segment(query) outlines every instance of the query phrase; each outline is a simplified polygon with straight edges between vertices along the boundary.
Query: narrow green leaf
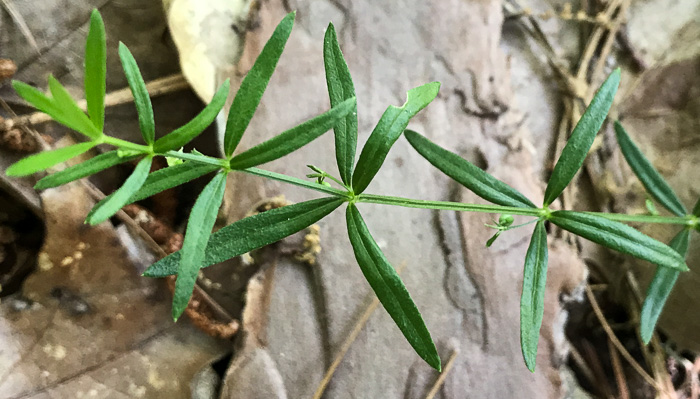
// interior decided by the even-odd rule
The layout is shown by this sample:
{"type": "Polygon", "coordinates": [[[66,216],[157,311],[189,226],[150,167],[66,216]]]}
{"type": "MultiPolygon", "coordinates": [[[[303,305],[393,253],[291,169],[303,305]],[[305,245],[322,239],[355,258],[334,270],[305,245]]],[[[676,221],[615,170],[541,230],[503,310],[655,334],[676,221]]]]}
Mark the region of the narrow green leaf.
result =
{"type": "Polygon", "coordinates": [[[389,106],[378,122],[363,148],[359,157],[352,180],[352,184],[355,194],[360,194],[365,190],[381,167],[390,149],[408,125],[410,119],[429,104],[437,96],[440,86],[440,82],[432,82],[408,91],[406,103],[402,107],[389,106]]]}
{"type": "Polygon", "coordinates": [[[429,332],[420,313],[403,283],[395,270],[390,264],[371,235],[361,215],[355,205],[349,204],[346,215],[349,237],[358,263],[363,274],[380,301],[409,343],[420,357],[436,370],[441,371],[441,361],[429,332]]]}
{"type": "Polygon", "coordinates": [[[191,211],[183,242],[177,280],[175,286],[172,311],[173,318],[177,320],[186,308],[192,295],[199,271],[201,262],[204,258],[206,249],[223,197],[226,185],[226,173],[218,173],[203,190],[197,199],[191,211]]]}
{"type": "Polygon", "coordinates": [[[154,143],[155,135],[155,128],[154,115],[151,100],[143,78],[136,62],[132,54],[125,44],[119,42],[119,54],[124,72],[134,98],[134,103],[138,113],[140,129],[145,142],[149,146],[154,143]]]}
{"type": "Polygon", "coordinates": [[[22,98],[40,111],[47,114],[60,123],[65,125],[75,130],[61,119],[61,113],[60,108],[56,106],[52,99],[47,96],[39,90],[32,86],[20,81],[13,80],[12,85],[14,89],[18,94],[22,98]]]}
{"type": "Polygon", "coordinates": [[[302,147],[320,136],[329,130],[340,120],[355,110],[355,97],[344,101],[337,106],[332,108],[328,111],[311,119],[268,140],[232,158],[230,164],[232,169],[243,169],[266,163],[272,161],[288,154],[302,147]]]}
{"type": "Polygon", "coordinates": [[[217,91],[208,105],[192,120],[183,126],[162,137],[155,142],[154,147],[154,151],[158,153],[163,153],[172,150],[176,150],[182,147],[191,141],[205,130],[214,120],[225,104],[230,88],[230,82],[228,78],[217,91]]]}
{"type": "MultiPolygon", "coordinates": [[[[148,175],[145,182],[137,192],[132,195],[124,206],[139,201],[143,200],[163,191],[173,188],[220,169],[220,167],[214,165],[193,163],[185,162],[185,163],[172,166],[158,170],[148,175]]],[[[99,209],[103,203],[110,201],[115,192],[98,202],[88,214],[86,219],[90,219],[93,213],[99,209]]]]}
{"type": "Polygon", "coordinates": [[[526,255],[520,309],[520,332],[521,348],[526,365],[530,371],[534,373],[538,345],[539,335],[544,313],[544,300],[548,259],[547,234],[544,225],[544,221],[540,220],[536,225],[526,255]]]}
{"type": "Polygon", "coordinates": [[[105,106],[106,82],[106,36],[104,23],[98,10],[94,9],[91,15],[90,26],[86,42],[85,57],[85,66],[84,87],[87,105],[88,114],[93,124],[101,131],[103,131],[104,125],[105,106]]]}
{"type": "Polygon", "coordinates": [[[405,137],[418,153],[444,173],[482,198],[499,205],[526,208],[537,208],[534,204],[522,194],[505,183],[497,179],[458,155],[444,149],[423,136],[411,130],[405,130],[405,137]]]}
{"type": "MultiPolygon", "coordinates": [[[[339,45],[333,24],[329,23],[324,40],[324,61],[327,85],[329,93],[331,106],[335,107],[345,100],[355,96],[355,90],[351,75],[339,45]]],[[[358,129],[358,121],[356,107],[355,111],[349,114],[334,126],[336,159],[341,179],[346,185],[351,183],[357,143],[358,129]]]]}
{"type": "Polygon", "coordinates": [[[698,200],[694,206],[693,209],[692,214],[697,217],[700,217],[700,199],[698,199],[698,200]]]}
{"type": "Polygon", "coordinates": [[[85,142],[49,151],[41,152],[24,158],[10,166],[6,171],[6,176],[26,176],[46,169],[82,154],[94,147],[97,144],[93,142],[85,142]]]}
{"type": "MultiPolygon", "coordinates": [[[[332,212],[346,200],[335,197],[329,197],[304,202],[270,210],[242,219],[223,228],[211,235],[200,269],[224,261],[278,241],[315,223],[332,212]]],[[[182,253],[178,251],[160,260],[149,267],[142,275],[148,277],[164,277],[176,274],[182,253]]]]}
{"type": "Polygon", "coordinates": [[[85,222],[91,225],[96,225],[106,220],[112,216],[128,203],[130,198],[139,190],[145,181],[149,173],[153,158],[149,156],[141,160],[137,165],[133,172],[120,188],[95,206],[88,215],[85,222]]]}
{"type": "Polygon", "coordinates": [[[73,99],[67,91],[51,74],[48,79],[49,86],[53,99],[53,103],[60,111],[60,117],[67,122],[66,125],[83,134],[91,138],[98,138],[103,134],[101,129],[98,129],[73,99]]]}
{"type": "Polygon", "coordinates": [[[552,203],[563,191],[573,178],[581,167],[594,140],[597,133],[600,129],[606,118],[619,85],[621,73],[619,68],[612,72],[596,93],[587,109],[575,127],[562,152],[555,166],[545,192],[544,199],[545,207],[552,203]]]}
{"type": "Polygon", "coordinates": [[[110,167],[135,159],[136,155],[128,157],[119,157],[117,149],[97,156],[76,165],[71,166],[63,170],[47,176],[38,181],[34,187],[35,189],[40,190],[56,187],[68,183],[97,173],[110,167]]]}
{"type": "MultiPolygon", "coordinates": [[[[646,345],[650,342],[656,325],[665,304],[680,273],[679,271],[659,266],[656,270],[655,274],[648,288],[646,297],[643,304],[640,317],[640,332],[642,340],[646,345]]],[[[681,256],[685,257],[688,249],[690,237],[690,230],[684,229],[677,234],[670,243],[669,246],[678,252],[681,256]]]]}
{"type": "Polygon", "coordinates": [[[184,163],[160,169],[148,175],[147,179],[138,191],[131,196],[128,203],[133,203],[150,197],[160,192],[173,188],[220,169],[220,167],[214,165],[185,162],[184,163]]]}
{"type": "MultiPolygon", "coordinates": [[[[18,81],[12,81],[12,85],[16,92],[26,101],[40,111],[45,113],[57,122],[74,130],[83,133],[81,130],[85,130],[83,125],[80,123],[76,123],[76,121],[64,112],[62,108],[53,100],[37,89],[25,83],[18,81]]],[[[92,127],[86,130],[91,134],[85,134],[88,135],[93,134],[92,127]]]]}
{"type": "Polygon", "coordinates": [[[255,112],[287,42],[294,24],[295,11],[286,15],[277,26],[271,37],[267,42],[254,64],[242,82],[230,109],[224,136],[224,149],[226,157],[230,157],[233,153],[255,112]]]}
{"type": "Polygon", "coordinates": [[[564,229],[589,240],[623,253],[666,267],[672,268],[681,271],[688,271],[687,266],[683,257],[670,247],[620,222],[612,221],[596,215],[571,211],[556,211],[551,213],[549,220],[556,225],[564,229]]]}
{"type": "Polygon", "coordinates": [[[615,121],[614,126],[618,143],[622,153],[632,170],[644,186],[647,192],[657,201],[672,213],[678,216],[685,216],[687,211],[679,199],[668,184],[644,155],[631,139],[619,121],[615,121]]]}

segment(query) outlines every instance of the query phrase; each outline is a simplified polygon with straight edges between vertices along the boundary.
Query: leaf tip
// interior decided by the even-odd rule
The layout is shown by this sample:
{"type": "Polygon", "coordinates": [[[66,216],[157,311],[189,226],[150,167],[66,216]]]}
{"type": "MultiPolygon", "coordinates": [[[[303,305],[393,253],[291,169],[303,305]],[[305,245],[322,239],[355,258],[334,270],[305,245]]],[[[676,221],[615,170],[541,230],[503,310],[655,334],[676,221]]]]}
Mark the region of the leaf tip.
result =
{"type": "Polygon", "coordinates": [[[145,270],[144,271],[141,275],[143,277],[152,278],[157,277],[159,276],[155,275],[152,269],[155,264],[152,264],[145,270]]]}
{"type": "Polygon", "coordinates": [[[531,373],[534,373],[536,368],[536,350],[534,354],[533,353],[529,353],[523,349],[523,353],[522,351],[524,361],[527,368],[531,373]]]}
{"type": "Polygon", "coordinates": [[[18,172],[16,166],[17,165],[16,163],[7,168],[5,172],[6,176],[11,177],[17,177],[21,176],[21,173],[18,172]]]}
{"type": "Polygon", "coordinates": [[[94,8],[91,13],[90,17],[91,21],[91,24],[96,24],[103,25],[103,20],[99,11],[97,8],[94,8]]]}
{"type": "Polygon", "coordinates": [[[533,363],[534,364],[527,365],[528,370],[532,373],[534,374],[535,372],[535,364],[533,363]]]}
{"type": "Polygon", "coordinates": [[[128,54],[130,55],[131,53],[127,46],[121,41],[119,41],[118,47],[118,51],[121,57],[122,55],[128,54]]]}
{"type": "Polygon", "coordinates": [[[434,369],[439,372],[442,372],[442,367],[441,360],[436,351],[435,353],[430,356],[426,359],[425,359],[428,364],[434,369]]]}
{"type": "Polygon", "coordinates": [[[646,324],[643,319],[641,324],[640,331],[640,336],[644,345],[648,345],[650,342],[653,335],[654,328],[649,328],[649,327],[644,324],[646,324]]]}

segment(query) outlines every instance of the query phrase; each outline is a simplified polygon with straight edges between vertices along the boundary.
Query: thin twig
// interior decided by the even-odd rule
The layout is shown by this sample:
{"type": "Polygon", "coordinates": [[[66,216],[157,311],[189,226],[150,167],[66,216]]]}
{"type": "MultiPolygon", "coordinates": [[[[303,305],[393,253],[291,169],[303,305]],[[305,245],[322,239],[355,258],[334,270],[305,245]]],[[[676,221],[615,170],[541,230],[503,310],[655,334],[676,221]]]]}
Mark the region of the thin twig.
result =
{"type": "Polygon", "coordinates": [[[459,352],[457,349],[454,349],[451,355],[442,371],[439,375],[438,378],[424,399],[433,399],[438,392],[441,387],[444,383],[446,379],[447,375],[453,366],[459,352]]]}
{"type": "Polygon", "coordinates": [[[574,345],[570,345],[569,351],[571,359],[579,370],[592,386],[596,386],[596,379],[594,374],[583,356],[574,345]]]}
{"type": "MultiPolygon", "coordinates": [[[[149,82],[145,85],[151,98],[162,95],[186,89],[190,87],[182,74],[172,75],[156,79],[149,82]]],[[[4,121],[0,126],[0,131],[5,131],[15,126],[35,125],[53,120],[50,116],[42,112],[34,112],[34,113],[11,118],[4,121]]],[[[108,93],[105,98],[105,107],[110,107],[123,104],[128,103],[133,101],[133,95],[128,87],[108,93]]],[[[86,102],[84,99],[77,102],[80,108],[86,111],[86,102]]]]}
{"type": "MultiPolygon", "coordinates": [[[[596,25],[593,32],[589,38],[579,63],[578,69],[575,77],[580,80],[586,80],[586,76],[596,50],[598,47],[603,34],[608,30],[607,26],[596,25]]],[[[602,15],[609,20],[611,20],[615,10],[618,8],[623,0],[611,0],[602,15]]]]}
{"type": "Polygon", "coordinates": [[[595,297],[589,287],[586,287],[586,293],[596,316],[607,335],[610,340],[622,355],[642,378],[659,392],[665,392],[649,374],[639,364],[625,348],[616,336],[607,322],[603,314],[595,297]]]}
{"type": "Polygon", "coordinates": [[[618,353],[611,340],[608,338],[608,344],[612,366],[614,372],[619,394],[619,399],[630,399],[629,391],[622,368],[618,353]]]}
{"type": "MultiPolygon", "coordinates": [[[[346,338],[342,345],[318,386],[313,396],[313,399],[320,399],[338,367],[344,358],[346,354],[368,321],[370,317],[379,305],[379,299],[372,293],[373,298],[371,303],[365,310],[358,321],[357,321],[349,335],[346,338]]],[[[397,273],[400,274],[407,264],[404,260],[397,268],[397,273]]]]}
{"type": "MultiPolygon", "coordinates": [[[[20,125],[20,129],[26,134],[27,134],[33,138],[37,144],[39,151],[46,151],[51,148],[36,130],[31,127],[27,125],[20,125]]],[[[18,116],[15,112],[4,99],[0,98],[0,106],[9,114],[14,118],[18,118],[18,116]]]]}
{"type": "Polygon", "coordinates": [[[630,4],[629,0],[623,0],[621,3],[617,12],[616,18],[610,26],[606,39],[591,76],[591,81],[595,81],[602,72],[606,62],[606,58],[612,49],[612,47],[616,40],[617,34],[621,27],[621,25],[625,18],[626,11],[630,4]]]}
{"type": "Polygon", "coordinates": [[[12,20],[16,23],[20,31],[25,38],[38,55],[42,54],[41,53],[40,49],[32,33],[22,15],[19,13],[10,0],[1,0],[4,7],[10,16],[12,20]]]}

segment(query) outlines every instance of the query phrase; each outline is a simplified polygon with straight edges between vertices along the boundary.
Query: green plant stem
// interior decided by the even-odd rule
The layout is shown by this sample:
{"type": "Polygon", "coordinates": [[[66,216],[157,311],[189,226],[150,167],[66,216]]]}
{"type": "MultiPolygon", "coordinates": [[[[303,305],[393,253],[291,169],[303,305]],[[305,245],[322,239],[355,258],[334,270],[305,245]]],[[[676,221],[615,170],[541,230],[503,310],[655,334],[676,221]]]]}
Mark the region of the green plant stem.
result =
{"type": "Polygon", "coordinates": [[[174,158],[201,163],[213,165],[221,167],[222,169],[226,169],[228,165],[227,160],[208,156],[202,154],[190,153],[185,153],[171,150],[163,154],[157,154],[169,157],[174,158]]]}
{"type": "Polygon", "coordinates": [[[324,176],[332,180],[338,184],[342,187],[349,191],[351,190],[351,188],[343,183],[343,182],[336,178],[331,175],[324,173],[324,176]]]}
{"type": "MultiPolygon", "coordinates": [[[[274,172],[264,170],[254,167],[240,170],[242,172],[264,177],[303,187],[327,194],[329,194],[340,197],[350,198],[350,194],[346,191],[326,186],[294,177],[274,172]]],[[[168,151],[164,153],[156,153],[152,155],[165,156],[195,162],[219,166],[223,169],[227,169],[229,166],[228,160],[195,153],[186,153],[175,151],[168,151]]],[[[101,141],[106,144],[112,145],[122,149],[129,149],[139,151],[145,153],[153,153],[150,147],[133,143],[113,137],[104,136],[101,141]]]]}
{"type": "Polygon", "coordinates": [[[538,217],[542,216],[544,210],[535,208],[524,208],[495,205],[474,204],[440,201],[434,201],[420,200],[398,197],[367,194],[361,194],[356,197],[356,202],[360,202],[400,206],[414,208],[465,211],[488,213],[499,213],[538,217]]]}
{"type": "MultiPolygon", "coordinates": [[[[473,204],[442,201],[432,201],[412,199],[400,197],[387,196],[368,194],[361,194],[356,197],[356,202],[360,202],[400,206],[404,207],[428,209],[463,211],[507,214],[540,217],[546,216],[547,212],[544,208],[523,208],[494,205],[473,204]]],[[[691,216],[680,217],[670,216],[640,215],[634,215],[618,214],[598,212],[581,212],[606,218],[613,221],[626,222],[667,224],[683,225],[692,228],[698,225],[699,221],[697,217],[691,216]]]]}
{"type": "Polygon", "coordinates": [[[311,189],[317,191],[336,196],[343,197],[350,199],[350,194],[345,191],[313,182],[308,181],[294,177],[253,167],[241,170],[241,171],[247,173],[268,178],[311,189]]]}
{"type": "MultiPolygon", "coordinates": [[[[264,177],[311,189],[317,191],[336,196],[349,198],[349,194],[345,191],[326,186],[294,177],[253,167],[240,170],[241,172],[264,177]]],[[[220,166],[225,169],[229,164],[227,160],[208,156],[201,154],[187,153],[183,153],[175,151],[169,151],[163,155],[180,159],[220,166]]]]}
{"type": "Polygon", "coordinates": [[[147,154],[151,154],[152,150],[149,146],[136,144],[128,141],[113,137],[104,135],[97,141],[101,141],[102,143],[112,145],[120,149],[124,149],[135,150],[147,154]]]}
{"type": "MultiPolygon", "coordinates": [[[[390,196],[367,194],[361,194],[354,197],[354,202],[371,203],[425,209],[447,210],[507,214],[537,217],[546,217],[548,211],[543,208],[524,208],[495,205],[462,203],[445,201],[432,201],[390,196]]],[[[649,215],[631,215],[596,212],[582,212],[621,222],[671,224],[682,225],[692,228],[698,227],[699,222],[698,218],[690,215],[685,217],[649,215]]],[[[239,171],[287,183],[324,193],[353,200],[350,192],[294,177],[253,167],[239,171]]],[[[169,151],[162,154],[154,154],[218,166],[226,169],[228,164],[227,160],[194,153],[185,153],[174,151],[169,151]]],[[[103,143],[113,145],[122,149],[129,149],[152,154],[152,149],[147,146],[133,143],[113,137],[104,136],[100,139],[103,143]]],[[[341,184],[338,180],[329,175],[326,176],[341,184]]]]}

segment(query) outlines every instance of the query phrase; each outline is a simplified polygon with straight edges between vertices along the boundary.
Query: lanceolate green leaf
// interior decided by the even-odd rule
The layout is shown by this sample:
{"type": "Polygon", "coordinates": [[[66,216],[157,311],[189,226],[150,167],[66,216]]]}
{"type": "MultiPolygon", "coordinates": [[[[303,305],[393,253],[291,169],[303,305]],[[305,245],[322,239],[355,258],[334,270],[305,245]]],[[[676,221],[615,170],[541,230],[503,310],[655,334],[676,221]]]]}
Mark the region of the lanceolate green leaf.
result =
{"type": "MultiPolygon", "coordinates": [[[[355,97],[354,85],[348,68],[339,45],[334,27],[332,23],[327,28],[324,40],[324,61],[327,85],[330,97],[331,106],[335,107],[343,101],[350,98],[355,97]]],[[[352,175],[357,143],[358,125],[357,113],[356,110],[342,119],[334,126],[336,158],[341,179],[347,185],[351,184],[352,175]]]]}
{"type": "MultiPolygon", "coordinates": [[[[143,200],[163,191],[173,188],[220,169],[220,167],[214,165],[185,162],[180,164],[161,169],[149,174],[146,180],[138,191],[131,196],[125,205],[143,200]]],[[[88,218],[106,202],[111,200],[115,193],[114,192],[97,203],[88,215],[88,218]]]]}
{"type": "Polygon", "coordinates": [[[96,143],[90,142],[77,144],[49,151],[42,152],[22,159],[9,167],[6,171],[7,176],[26,176],[51,167],[84,153],[94,147],[96,143]]]}
{"type": "Polygon", "coordinates": [[[155,126],[153,109],[149,94],[144,81],[137,64],[133,56],[127,47],[121,41],[119,44],[119,54],[124,71],[127,80],[134,98],[134,103],[138,113],[140,129],[145,142],[149,145],[153,144],[155,137],[155,126]]]}
{"type": "Polygon", "coordinates": [[[53,98],[53,102],[60,111],[61,117],[70,123],[70,127],[91,138],[99,138],[102,134],[101,129],[98,129],[83,111],[79,107],[67,91],[54,77],[50,75],[48,81],[50,90],[53,98]]]}
{"type": "Polygon", "coordinates": [[[224,144],[224,150],[227,157],[232,155],[255,112],[286,44],[294,24],[295,12],[290,13],[280,22],[241,84],[230,109],[225,131],[224,144]]]}
{"type": "Polygon", "coordinates": [[[697,217],[700,217],[700,200],[699,198],[695,205],[693,209],[692,214],[697,217]]]}
{"type": "Polygon", "coordinates": [[[102,132],[104,125],[106,82],[106,41],[104,24],[99,12],[95,8],[91,15],[90,26],[87,38],[85,53],[85,66],[84,87],[87,105],[88,114],[93,124],[102,132]]]}
{"type": "Polygon", "coordinates": [[[688,271],[687,266],[683,257],[670,247],[624,224],[591,214],[569,211],[556,211],[551,213],[549,220],[556,225],[571,232],[589,240],[618,251],[662,266],[671,268],[681,271],[688,271]]]}
{"type": "Polygon", "coordinates": [[[440,82],[432,82],[408,91],[406,103],[402,107],[389,106],[380,119],[362,150],[358,160],[352,181],[354,193],[359,194],[365,190],[381,167],[390,149],[408,125],[410,119],[429,104],[437,96],[440,86],[440,82]]]}
{"type": "MultiPolygon", "coordinates": [[[[665,304],[680,273],[679,271],[659,266],[649,286],[646,297],[643,304],[640,317],[640,327],[641,337],[644,343],[648,344],[652,337],[654,329],[665,304]]],[[[669,245],[672,248],[678,252],[681,256],[685,257],[688,249],[690,237],[690,230],[684,229],[676,235],[669,245]]]]}
{"type": "Polygon", "coordinates": [[[172,150],[176,150],[182,147],[191,141],[205,130],[214,120],[225,104],[229,92],[230,82],[228,78],[218,90],[213,97],[210,103],[192,120],[183,126],[162,137],[155,142],[154,147],[154,152],[163,153],[172,150]]]}
{"type": "Polygon", "coordinates": [[[304,146],[329,130],[340,120],[350,113],[355,109],[355,97],[346,100],[330,110],[318,116],[280,134],[232,158],[230,164],[232,169],[243,169],[255,166],[272,161],[290,153],[304,146]]]}
{"type": "Polygon", "coordinates": [[[458,155],[442,148],[416,132],[409,130],[405,130],[405,137],[417,152],[445,174],[486,200],[499,205],[515,207],[532,208],[537,207],[522,194],[508,185],[497,179],[458,155]]]}
{"type": "Polygon", "coordinates": [[[347,209],[347,221],[349,237],[357,260],[362,272],[383,306],[392,318],[415,351],[432,367],[439,371],[441,370],[441,362],[435,346],[420,313],[403,283],[393,267],[389,263],[371,235],[362,217],[354,204],[350,204],[347,209]]]}
{"type": "MultiPolygon", "coordinates": [[[[211,235],[200,267],[203,268],[224,261],[278,241],[307,227],[329,214],[344,202],[344,199],[331,197],[308,201],[274,209],[242,219],[219,230],[211,235]]],[[[180,250],[160,260],[147,269],[143,275],[147,277],[164,277],[176,274],[181,256],[180,250]]]]}
{"type": "Polygon", "coordinates": [[[18,94],[22,98],[40,111],[45,113],[58,122],[65,125],[74,130],[77,130],[72,126],[63,118],[61,118],[60,108],[54,103],[52,99],[47,96],[39,90],[23,82],[19,81],[13,80],[12,85],[14,89],[18,94]]]}
{"type": "Polygon", "coordinates": [[[548,259],[547,234],[544,225],[544,221],[540,220],[536,225],[526,254],[524,271],[523,286],[520,308],[520,330],[521,348],[526,365],[530,371],[534,373],[538,345],[539,335],[544,313],[544,300],[548,259]]]}
{"type": "MultiPolygon", "coordinates": [[[[66,115],[62,108],[57,105],[56,102],[37,89],[20,81],[12,81],[12,85],[16,92],[26,101],[40,111],[47,114],[56,121],[72,129],[84,133],[80,130],[86,129],[81,123],[77,123],[70,115],[66,115]]],[[[87,130],[92,133],[92,128],[87,130]]]]}
{"type": "Polygon", "coordinates": [[[635,174],[644,186],[647,192],[658,202],[671,212],[678,216],[683,216],[688,213],[684,206],[668,184],[634,143],[618,120],[617,120],[614,125],[618,143],[622,153],[635,174]]]}
{"type": "Polygon", "coordinates": [[[201,262],[205,255],[205,251],[222,201],[226,185],[226,173],[218,173],[203,190],[197,199],[191,211],[184,238],[177,278],[175,286],[172,311],[173,319],[178,319],[187,306],[192,295],[200,267],[201,262]]]}
{"type": "Polygon", "coordinates": [[[133,172],[120,188],[103,201],[97,204],[91,211],[86,218],[86,222],[93,226],[106,220],[112,216],[128,203],[133,194],[137,192],[141,187],[146,179],[150,170],[152,159],[150,156],[141,160],[137,165],[133,172]]]}
{"type": "Polygon", "coordinates": [[[593,98],[590,104],[575,127],[555,166],[545,192],[543,205],[548,206],[559,196],[574,177],[583,164],[589,150],[608,113],[619,85],[621,73],[619,67],[607,78],[593,98]]]}
{"type": "Polygon", "coordinates": [[[206,164],[200,164],[189,162],[184,163],[157,170],[149,175],[144,183],[138,191],[132,195],[127,204],[143,200],[167,189],[173,188],[220,169],[218,166],[206,164]]]}
{"type": "Polygon", "coordinates": [[[38,181],[34,187],[35,189],[40,190],[59,186],[97,173],[110,167],[135,159],[137,155],[126,157],[119,157],[117,149],[97,156],[76,165],[71,166],[63,170],[45,177],[38,181]]]}

